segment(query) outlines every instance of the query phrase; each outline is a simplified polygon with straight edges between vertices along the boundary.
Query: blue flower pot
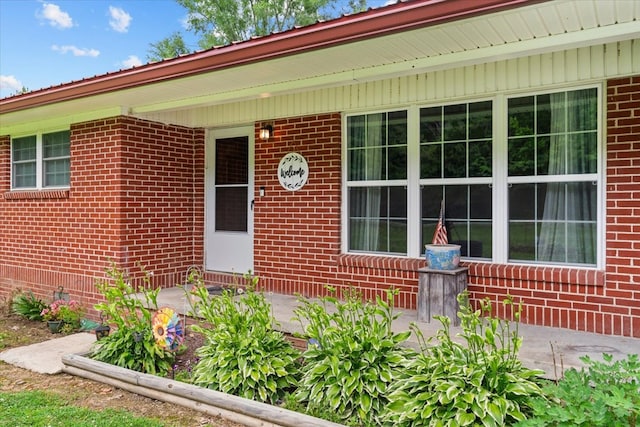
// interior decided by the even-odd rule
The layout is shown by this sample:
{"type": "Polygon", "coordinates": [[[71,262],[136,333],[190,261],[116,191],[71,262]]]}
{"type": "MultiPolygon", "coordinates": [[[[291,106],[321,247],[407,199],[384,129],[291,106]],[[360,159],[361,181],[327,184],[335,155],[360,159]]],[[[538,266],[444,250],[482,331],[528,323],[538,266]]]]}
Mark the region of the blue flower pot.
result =
{"type": "Polygon", "coordinates": [[[460,260],[460,250],[461,246],[452,244],[437,245],[427,244],[425,254],[428,267],[434,270],[453,270],[458,268],[460,260]]]}

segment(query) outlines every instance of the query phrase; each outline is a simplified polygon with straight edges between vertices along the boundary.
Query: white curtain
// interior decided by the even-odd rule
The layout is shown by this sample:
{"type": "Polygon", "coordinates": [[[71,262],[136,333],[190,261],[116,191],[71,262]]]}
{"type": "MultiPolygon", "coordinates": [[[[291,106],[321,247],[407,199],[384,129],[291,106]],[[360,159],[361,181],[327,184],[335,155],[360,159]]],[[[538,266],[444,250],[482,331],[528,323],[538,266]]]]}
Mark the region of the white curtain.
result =
{"type": "MultiPolygon", "coordinates": [[[[581,263],[595,264],[595,210],[596,199],[591,182],[556,183],[547,183],[544,201],[544,208],[538,246],[538,261],[581,263]]],[[[594,155],[592,148],[596,136],[595,131],[591,130],[591,123],[593,119],[592,102],[592,94],[587,91],[575,91],[571,92],[551,94],[551,135],[550,139],[548,175],[578,174],[587,173],[595,170],[594,155]]]]}
{"type": "MultiPolygon", "coordinates": [[[[365,251],[387,250],[379,247],[380,211],[382,192],[381,187],[361,187],[354,195],[351,203],[355,204],[358,216],[366,218],[356,229],[353,238],[355,249],[365,251]]],[[[355,169],[364,172],[365,176],[357,179],[369,181],[382,179],[383,152],[382,139],[385,127],[383,128],[385,123],[383,114],[371,114],[366,116],[366,123],[363,130],[365,143],[364,155],[356,157],[357,161],[365,164],[355,164],[355,169]]]]}

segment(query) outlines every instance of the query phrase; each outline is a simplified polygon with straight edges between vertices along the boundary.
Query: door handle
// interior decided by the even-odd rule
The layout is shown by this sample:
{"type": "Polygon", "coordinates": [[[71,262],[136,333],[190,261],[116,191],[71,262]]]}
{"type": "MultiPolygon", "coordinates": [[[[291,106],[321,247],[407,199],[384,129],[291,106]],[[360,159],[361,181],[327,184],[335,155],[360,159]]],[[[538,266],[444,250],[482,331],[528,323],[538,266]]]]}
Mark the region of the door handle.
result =
{"type": "Polygon", "coordinates": [[[255,199],[251,201],[251,210],[253,211],[254,209],[255,199]]]}

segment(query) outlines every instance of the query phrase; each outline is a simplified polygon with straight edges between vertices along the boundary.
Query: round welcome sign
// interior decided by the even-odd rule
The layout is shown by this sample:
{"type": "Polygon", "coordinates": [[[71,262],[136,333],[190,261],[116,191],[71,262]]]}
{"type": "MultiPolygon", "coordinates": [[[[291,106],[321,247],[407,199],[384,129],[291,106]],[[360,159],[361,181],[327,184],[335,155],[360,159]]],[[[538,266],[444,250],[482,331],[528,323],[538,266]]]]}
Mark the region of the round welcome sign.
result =
{"type": "Polygon", "coordinates": [[[278,167],[278,179],[283,188],[292,191],[300,190],[306,183],[308,177],[309,171],[308,165],[306,159],[299,153],[292,152],[285,155],[281,160],[278,167]]]}

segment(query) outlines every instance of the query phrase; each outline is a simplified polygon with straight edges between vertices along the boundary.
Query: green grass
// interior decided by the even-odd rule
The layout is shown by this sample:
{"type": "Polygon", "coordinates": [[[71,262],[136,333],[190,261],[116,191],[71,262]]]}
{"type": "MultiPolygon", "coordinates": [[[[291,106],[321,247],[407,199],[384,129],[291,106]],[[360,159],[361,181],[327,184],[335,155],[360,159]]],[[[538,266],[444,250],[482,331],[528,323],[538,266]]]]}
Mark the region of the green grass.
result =
{"type": "Polygon", "coordinates": [[[100,411],[68,405],[64,398],[57,395],[40,391],[26,391],[15,393],[0,392],[0,426],[13,427],[25,426],[42,427],[46,426],[57,427],[82,427],[86,426],[101,427],[161,427],[164,425],[158,420],[146,418],[133,417],[128,411],[108,409],[100,411]]]}

